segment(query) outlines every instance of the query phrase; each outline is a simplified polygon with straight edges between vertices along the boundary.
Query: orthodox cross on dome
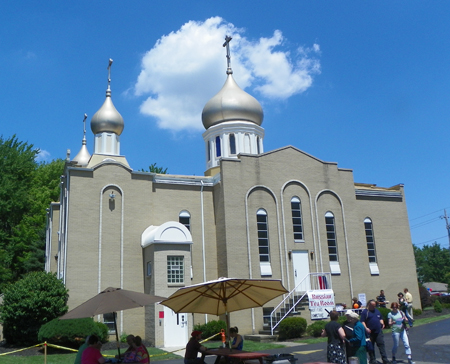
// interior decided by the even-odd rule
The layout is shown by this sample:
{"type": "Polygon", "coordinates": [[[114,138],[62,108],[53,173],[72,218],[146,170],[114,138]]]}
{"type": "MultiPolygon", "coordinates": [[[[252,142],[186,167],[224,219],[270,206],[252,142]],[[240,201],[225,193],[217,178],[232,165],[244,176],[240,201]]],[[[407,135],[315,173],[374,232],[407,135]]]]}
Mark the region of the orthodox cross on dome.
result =
{"type": "Polygon", "coordinates": [[[230,65],[230,51],[229,44],[232,39],[233,38],[227,35],[225,37],[225,42],[223,43],[223,47],[226,47],[227,55],[226,54],[227,62],[227,74],[231,74],[233,73],[230,65]]]}
{"type": "Polygon", "coordinates": [[[83,122],[84,125],[83,128],[83,144],[87,143],[86,142],[86,123],[87,115],[85,112],[83,122]]]}
{"type": "Polygon", "coordinates": [[[109,64],[107,68],[108,72],[108,90],[110,90],[111,74],[111,68],[113,61],[110,57],[109,62],[109,64]]]}

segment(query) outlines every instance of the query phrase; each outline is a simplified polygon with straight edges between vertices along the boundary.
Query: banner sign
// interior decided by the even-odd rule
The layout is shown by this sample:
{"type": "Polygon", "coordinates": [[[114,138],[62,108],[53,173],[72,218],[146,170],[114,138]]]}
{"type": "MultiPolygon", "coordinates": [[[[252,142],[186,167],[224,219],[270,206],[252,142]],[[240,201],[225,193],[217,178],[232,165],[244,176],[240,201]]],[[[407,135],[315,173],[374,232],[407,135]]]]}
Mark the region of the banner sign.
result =
{"type": "Polygon", "coordinates": [[[334,292],[330,289],[326,290],[313,290],[307,291],[309,302],[309,307],[311,314],[311,320],[325,319],[329,317],[329,312],[335,309],[334,292]]]}

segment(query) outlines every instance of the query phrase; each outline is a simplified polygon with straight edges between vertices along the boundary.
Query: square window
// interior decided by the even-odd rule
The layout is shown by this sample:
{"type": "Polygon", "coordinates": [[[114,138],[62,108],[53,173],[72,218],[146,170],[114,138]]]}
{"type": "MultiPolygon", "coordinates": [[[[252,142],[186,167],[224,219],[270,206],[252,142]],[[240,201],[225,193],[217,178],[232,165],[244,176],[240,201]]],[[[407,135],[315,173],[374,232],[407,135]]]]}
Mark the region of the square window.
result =
{"type": "Polygon", "coordinates": [[[182,256],[168,256],[167,259],[167,281],[169,284],[184,283],[184,257],[182,256]]]}

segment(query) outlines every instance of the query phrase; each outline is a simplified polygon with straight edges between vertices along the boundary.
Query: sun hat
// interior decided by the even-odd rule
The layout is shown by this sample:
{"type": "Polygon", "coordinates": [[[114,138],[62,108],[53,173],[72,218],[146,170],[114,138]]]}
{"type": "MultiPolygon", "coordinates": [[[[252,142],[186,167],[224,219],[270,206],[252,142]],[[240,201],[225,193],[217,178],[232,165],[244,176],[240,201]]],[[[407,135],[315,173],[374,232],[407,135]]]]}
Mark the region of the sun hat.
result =
{"type": "Polygon", "coordinates": [[[351,310],[347,310],[345,313],[345,315],[350,317],[358,319],[359,317],[359,315],[355,312],[351,310]]]}

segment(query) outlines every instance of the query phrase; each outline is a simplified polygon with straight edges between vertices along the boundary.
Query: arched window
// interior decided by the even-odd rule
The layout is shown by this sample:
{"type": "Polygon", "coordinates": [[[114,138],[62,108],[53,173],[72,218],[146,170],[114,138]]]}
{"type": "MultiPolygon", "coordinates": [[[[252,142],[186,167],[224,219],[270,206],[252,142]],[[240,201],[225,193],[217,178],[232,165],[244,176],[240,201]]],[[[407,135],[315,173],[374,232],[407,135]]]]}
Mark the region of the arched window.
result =
{"type": "Polygon", "coordinates": [[[257,148],[257,154],[260,154],[260,137],[258,136],[256,140],[257,148]]]}
{"type": "Polygon", "coordinates": [[[259,256],[260,262],[270,262],[269,240],[268,231],[268,223],[267,212],[263,209],[259,209],[257,212],[257,226],[258,238],[259,256]]]}
{"type": "Polygon", "coordinates": [[[366,238],[367,247],[369,260],[370,263],[377,263],[375,245],[372,220],[369,218],[365,218],[364,221],[365,232],[366,238]]]}
{"type": "Polygon", "coordinates": [[[189,212],[184,210],[180,212],[179,217],[179,222],[184,225],[190,232],[190,220],[191,216],[189,212]]]}
{"type": "Polygon", "coordinates": [[[221,141],[219,136],[216,136],[216,157],[221,157],[221,141]]]}
{"type": "Polygon", "coordinates": [[[291,206],[292,218],[293,226],[294,242],[304,242],[303,233],[302,217],[301,210],[301,203],[299,198],[297,197],[292,197],[291,202],[291,206]]]}
{"type": "Polygon", "coordinates": [[[326,230],[327,234],[327,239],[329,258],[330,262],[338,262],[337,242],[335,224],[335,218],[333,214],[333,213],[328,211],[325,215],[326,230]]]}
{"type": "Polygon", "coordinates": [[[230,155],[235,155],[236,153],[236,146],[235,133],[234,135],[233,133],[229,135],[229,143],[230,155]]]}

